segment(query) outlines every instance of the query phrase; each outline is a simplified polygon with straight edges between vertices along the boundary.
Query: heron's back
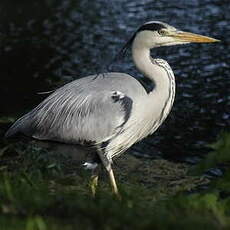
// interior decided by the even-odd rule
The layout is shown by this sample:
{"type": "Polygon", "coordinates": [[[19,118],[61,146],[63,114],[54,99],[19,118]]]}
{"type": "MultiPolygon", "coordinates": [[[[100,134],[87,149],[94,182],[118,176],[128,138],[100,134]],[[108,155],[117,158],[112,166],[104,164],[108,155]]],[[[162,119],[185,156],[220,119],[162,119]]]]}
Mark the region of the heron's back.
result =
{"type": "Polygon", "coordinates": [[[129,75],[121,73],[105,73],[107,74],[94,75],[79,79],[69,83],[58,89],[50,95],[34,109],[16,121],[8,131],[5,136],[11,136],[17,133],[22,133],[28,136],[33,136],[34,138],[46,140],[53,140],[68,143],[75,143],[91,141],[99,142],[114,134],[127,118],[127,114],[130,113],[132,103],[135,103],[137,98],[146,94],[145,90],[137,80],[129,75]],[[125,97],[121,103],[116,103],[109,94],[111,92],[121,92],[125,97]]]}

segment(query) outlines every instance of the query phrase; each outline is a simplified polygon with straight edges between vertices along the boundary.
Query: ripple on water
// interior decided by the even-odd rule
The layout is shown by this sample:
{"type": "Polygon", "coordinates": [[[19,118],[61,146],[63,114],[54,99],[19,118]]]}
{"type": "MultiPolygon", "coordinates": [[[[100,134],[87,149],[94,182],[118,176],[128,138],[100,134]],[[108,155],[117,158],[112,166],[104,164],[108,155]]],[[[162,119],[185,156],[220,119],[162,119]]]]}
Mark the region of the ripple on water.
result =
{"type": "MultiPolygon", "coordinates": [[[[150,0],[138,1],[121,0],[108,2],[104,0],[90,1],[59,0],[46,2],[44,4],[31,2],[17,5],[19,10],[15,11],[8,3],[0,3],[0,12],[1,18],[0,33],[2,38],[0,46],[1,50],[1,67],[0,94],[1,98],[8,98],[7,102],[2,100],[0,106],[3,111],[3,115],[7,115],[25,111],[37,104],[42,99],[34,93],[52,88],[50,82],[61,79],[68,80],[103,71],[125,42],[140,24],[149,20],[161,20],[169,23],[181,29],[212,36],[222,40],[219,44],[206,44],[161,48],[153,51],[151,55],[166,59],[174,70],[177,82],[177,92],[175,105],[170,116],[160,130],[143,143],[151,143],[156,148],[167,154],[181,154],[201,152],[206,143],[214,140],[217,134],[228,126],[229,114],[228,106],[229,80],[230,36],[229,12],[230,8],[228,1],[216,0],[193,1],[164,0],[154,1],[150,0]],[[202,141],[203,145],[197,144],[202,141]]],[[[120,61],[113,66],[114,70],[130,73],[135,76],[140,76],[133,66],[129,57],[120,61]]],[[[139,149],[143,148],[140,143],[139,149]]]]}

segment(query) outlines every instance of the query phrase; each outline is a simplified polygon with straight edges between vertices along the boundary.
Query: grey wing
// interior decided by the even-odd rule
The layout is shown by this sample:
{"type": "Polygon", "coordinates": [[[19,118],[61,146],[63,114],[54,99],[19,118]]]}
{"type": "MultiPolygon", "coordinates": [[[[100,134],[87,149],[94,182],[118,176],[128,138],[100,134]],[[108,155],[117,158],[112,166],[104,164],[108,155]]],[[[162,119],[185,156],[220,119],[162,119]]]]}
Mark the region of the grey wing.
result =
{"type": "Polygon", "coordinates": [[[34,109],[15,122],[5,135],[10,136],[18,132],[24,133],[26,135],[42,140],[52,140],[67,143],[78,143],[87,142],[100,143],[108,140],[119,133],[123,126],[129,118],[132,107],[132,99],[121,92],[112,90],[101,90],[99,91],[91,89],[91,92],[84,90],[80,87],[73,89],[67,86],[59,89],[52,94],[34,109]]]}

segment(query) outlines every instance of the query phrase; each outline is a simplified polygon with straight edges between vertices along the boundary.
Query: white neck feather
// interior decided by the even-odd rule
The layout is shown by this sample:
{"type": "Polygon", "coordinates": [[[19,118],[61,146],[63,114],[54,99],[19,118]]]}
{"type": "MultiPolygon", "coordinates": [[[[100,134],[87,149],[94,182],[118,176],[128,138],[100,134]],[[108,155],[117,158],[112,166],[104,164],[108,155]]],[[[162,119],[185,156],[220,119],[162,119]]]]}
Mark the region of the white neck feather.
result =
{"type": "Polygon", "coordinates": [[[169,83],[168,75],[164,68],[156,63],[154,63],[154,59],[151,58],[150,53],[150,49],[142,46],[142,45],[137,42],[134,41],[133,45],[132,46],[132,54],[133,60],[135,64],[138,69],[143,75],[151,80],[155,85],[154,92],[159,92],[159,90],[162,94],[164,91],[168,91],[169,83]]]}
{"type": "MultiPolygon", "coordinates": [[[[135,39],[132,46],[132,52],[133,60],[136,66],[143,75],[149,79],[154,82],[155,86],[151,92],[142,100],[139,106],[148,107],[148,110],[144,109],[144,111],[148,111],[143,115],[141,115],[146,117],[143,120],[147,127],[142,129],[143,132],[150,133],[154,132],[157,129],[167,116],[172,106],[174,100],[175,94],[175,81],[173,72],[171,68],[165,60],[159,59],[152,59],[150,55],[150,48],[146,47],[144,43],[139,41],[141,40],[135,39]],[[149,121],[147,123],[144,121],[149,121]]],[[[142,127],[145,127],[144,123],[142,127]]]]}

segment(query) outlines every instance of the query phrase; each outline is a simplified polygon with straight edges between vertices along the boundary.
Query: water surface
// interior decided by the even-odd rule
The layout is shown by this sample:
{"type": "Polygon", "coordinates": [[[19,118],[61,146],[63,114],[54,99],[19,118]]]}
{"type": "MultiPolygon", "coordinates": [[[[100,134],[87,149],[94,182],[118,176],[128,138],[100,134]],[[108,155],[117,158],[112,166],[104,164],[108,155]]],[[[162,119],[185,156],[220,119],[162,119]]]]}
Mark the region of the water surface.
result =
{"type": "MultiPolygon", "coordinates": [[[[175,0],[168,1],[164,0],[155,1],[149,0],[137,1],[120,0],[112,1],[98,0],[94,1],[80,0],[62,0],[21,1],[17,3],[5,0],[0,2],[0,53],[0,108],[1,116],[10,116],[17,117],[29,110],[36,105],[43,99],[45,95],[38,95],[37,92],[49,90],[57,87],[68,81],[103,71],[125,42],[142,23],[151,20],[158,20],[163,21],[181,29],[210,36],[223,41],[217,44],[194,44],[190,45],[160,48],[152,51],[152,56],[166,59],[174,71],[177,82],[177,93],[174,107],[168,119],[156,133],[134,148],[140,154],[163,154],[169,156],[183,156],[189,154],[198,154],[206,151],[206,143],[212,142],[222,130],[229,128],[229,76],[230,70],[229,65],[230,51],[229,47],[230,37],[229,13],[230,9],[229,1],[217,0],[193,0],[189,1],[175,0]]],[[[130,56],[112,65],[113,70],[128,73],[140,79],[142,75],[135,69],[130,56]]]]}

